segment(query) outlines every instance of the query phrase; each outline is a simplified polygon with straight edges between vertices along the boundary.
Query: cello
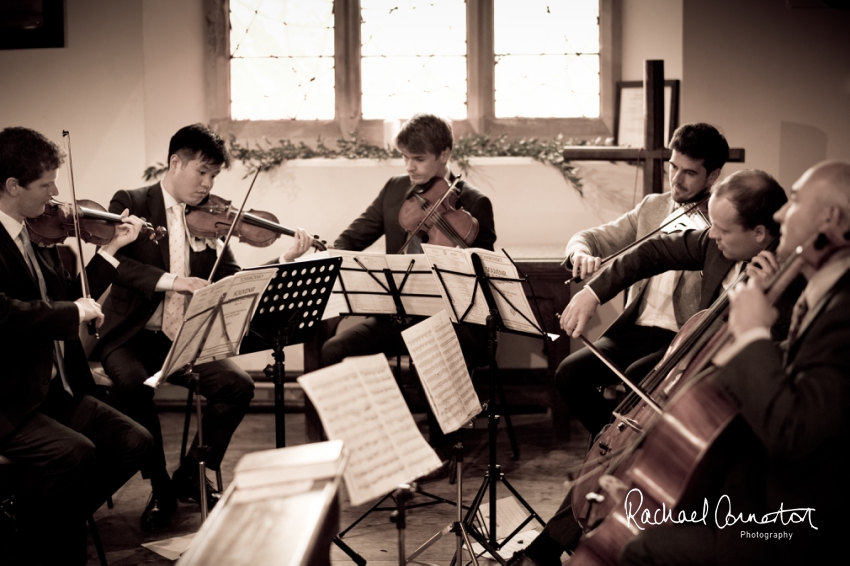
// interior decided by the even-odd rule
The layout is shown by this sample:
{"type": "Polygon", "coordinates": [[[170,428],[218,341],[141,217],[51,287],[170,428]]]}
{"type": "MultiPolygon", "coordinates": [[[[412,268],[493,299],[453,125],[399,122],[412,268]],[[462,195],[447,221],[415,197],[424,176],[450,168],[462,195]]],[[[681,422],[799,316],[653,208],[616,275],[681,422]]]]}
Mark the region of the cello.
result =
{"type": "MultiPolygon", "coordinates": [[[[738,415],[737,406],[709,379],[720,369],[713,362],[732,337],[725,324],[695,354],[669,391],[670,399],[662,412],[651,421],[628,450],[628,456],[604,483],[610,488],[609,495],[623,505],[610,505],[611,511],[596,528],[583,537],[572,559],[577,564],[616,564],[619,553],[628,540],[639,533],[641,529],[629,514],[635,502],[628,498],[636,489],[640,495],[640,505],[657,523],[658,511],[665,517],[677,517],[681,520],[684,509],[702,487],[702,482],[722,468],[723,441],[728,438],[738,415]]],[[[773,278],[765,292],[768,301],[774,304],[806,264],[818,268],[837,250],[848,246],[850,233],[839,233],[835,229],[819,232],[804,246],[798,247],[773,278]]],[[[654,525],[651,519],[644,529],[654,525]]]]}

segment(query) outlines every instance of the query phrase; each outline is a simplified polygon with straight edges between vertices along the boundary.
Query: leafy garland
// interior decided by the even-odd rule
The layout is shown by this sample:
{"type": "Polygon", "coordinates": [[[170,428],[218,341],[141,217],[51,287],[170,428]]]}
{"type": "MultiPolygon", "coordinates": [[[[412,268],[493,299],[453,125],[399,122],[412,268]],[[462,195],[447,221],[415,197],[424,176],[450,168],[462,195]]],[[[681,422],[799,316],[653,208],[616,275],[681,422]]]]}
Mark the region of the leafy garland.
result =
{"type": "MultiPolygon", "coordinates": [[[[486,135],[474,134],[456,139],[452,151],[452,160],[466,175],[471,168],[470,159],[474,157],[528,157],[558,169],[566,180],[583,196],[583,187],[575,167],[562,156],[565,148],[578,145],[603,144],[602,139],[591,142],[565,139],[561,136],[547,140],[534,138],[509,141],[505,133],[494,139],[486,135]]],[[[303,142],[294,143],[289,140],[278,140],[276,145],[266,139],[263,145],[258,144],[253,147],[243,145],[231,136],[229,147],[230,155],[245,166],[250,174],[258,170],[269,171],[278,168],[290,160],[320,158],[372,159],[380,161],[402,156],[395,148],[376,146],[356,137],[350,140],[336,139],[336,149],[328,147],[322,138],[318,138],[315,149],[303,142]]],[[[144,179],[150,181],[160,177],[168,168],[160,162],[145,169],[144,179]]]]}

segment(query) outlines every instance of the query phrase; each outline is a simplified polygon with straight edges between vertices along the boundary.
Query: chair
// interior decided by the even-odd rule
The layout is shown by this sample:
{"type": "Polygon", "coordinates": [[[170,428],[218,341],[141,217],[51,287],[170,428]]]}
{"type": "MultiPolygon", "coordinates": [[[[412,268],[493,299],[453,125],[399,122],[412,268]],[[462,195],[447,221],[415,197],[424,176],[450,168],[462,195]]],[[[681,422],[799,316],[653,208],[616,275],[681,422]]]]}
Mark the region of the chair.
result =
{"type": "MultiPolygon", "coordinates": [[[[6,489],[10,482],[1,482],[0,486],[3,486],[4,491],[0,493],[0,514],[4,515],[14,524],[16,524],[15,507],[15,496],[12,491],[6,489]]],[[[99,561],[102,566],[108,566],[102,543],[93,516],[89,516],[87,520],[98,557],[99,561]]],[[[0,474],[2,474],[4,469],[8,470],[15,465],[13,461],[0,454],[0,474]]]]}

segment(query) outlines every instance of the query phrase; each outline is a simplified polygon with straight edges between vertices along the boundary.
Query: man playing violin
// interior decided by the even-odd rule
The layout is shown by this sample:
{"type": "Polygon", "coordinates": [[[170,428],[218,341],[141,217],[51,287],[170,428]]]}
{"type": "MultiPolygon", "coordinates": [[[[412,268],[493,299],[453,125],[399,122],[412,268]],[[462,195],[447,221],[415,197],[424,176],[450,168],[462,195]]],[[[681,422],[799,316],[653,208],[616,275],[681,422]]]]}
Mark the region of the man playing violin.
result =
{"type": "MultiPolygon", "coordinates": [[[[186,205],[199,205],[210,193],[221,170],[229,165],[229,157],[222,138],[200,123],[181,128],[171,139],[168,152],[168,169],[161,181],[145,188],[117,191],[110,204],[110,211],[127,209],[156,225],[167,227],[168,237],[157,243],[141,239],[121,251],[118,276],[104,305],[108,317],[91,357],[100,360],[113,383],[109,403],[144,426],[154,437],[154,462],[141,472],[151,481],[152,491],[141,520],[142,529],[152,530],[169,525],[179,499],[200,501],[200,481],[209,481],[199,477],[197,435],[190,450],[172,477],[168,475],[159,420],[153,399],[155,391],[143,382],[160,369],[181,324],[184,310],[193,292],[208,285],[208,278],[219,254],[223,256],[214,280],[230,275],[240,270],[230,249],[222,249],[222,242],[215,238],[196,238],[188,233],[185,221],[186,205]]],[[[196,366],[195,370],[200,376],[200,391],[208,401],[202,423],[207,451],[205,465],[218,471],[232,435],[243,418],[253,396],[254,384],[250,375],[230,360],[220,360],[196,366]]],[[[299,229],[292,247],[279,260],[291,261],[309,249],[313,239],[304,231],[299,229]]],[[[210,483],[206,490],[209,508],[217,502],[220,493],[210,483]]]]}
{"type": "MultiPolygon", "coordinates": [[[[25,222],[41,215],[50,199],[58,194],[55,181],[64,156],[58,146],[34,130],[14,126],[0,132],[0,322],[0,356],[5,360],[0,381],[0,454],[14,462],[19,479],[16,494],[16,516],[24,544],[21,558],[45,564],[86,564],[85,520],[138,470],[153,449],[150,433],[133,421],[92,396],[96,389],[78,335],[81,322],[104,323],[104,314],[93,298],[81,298],[81,285],[64,270],[56,247],[33,246],[25,222]]],[[[123,211],[124,222],[116,226],[114,237],[84,267],[95,295],[102,293],[117,275],[117,250],[136,239],[143,222],[123,211]]]]}
{"type": "MultiPolygon", "coordinates": [[[[430,114],[417,114],[403,125],[396,139],[396,146],[402,154],[407,174],[393,177],[383,187],[377,197],[361,215],[341,233],[333,245],[337,249],[363,251],[382,236],[386,236],[386,253],[401,253],[409,235],[399,223],[399,211],[412,192],[420,189],[434,179],[444,178],[450,183],[456,179],[449,166],[453,143],[452,128],[446,120],[430,114]]],[[[339,333],[324,344],[321,351],[321,365],[325,367],[342,361],[345,357],[381,353],[393,356],[408,353],[400,332],[421,319],[408,320],[406,324],[395,324],[388,315],[368,318],[364,321],[339,333]]],[[[492,250],[496,239],[491,201],[466,181],[459,181],[457,205],[470,213],[478,222],[478,235],[469,247],[476,247],[492,250]]],[[[474,367],[487,362],[487,335],[485,327],[455,326],[467,364],[474,367]]],[[[449,455],[450,445],[444,442],[440,428],[429,414],[431,444],[437,447],[443,458],[449,455]]],[[[421,238],[413,236],[406,253],[421,253],[421,238]]]]}
{"type": "Polygon", "coordinates": [[[727,519],[686,527],[668,524],[643,533],[624,548],[623,564],[822,564],[838,562],[846,539],[850,498],[843,471],[850,421],[850,357],[846,354],[850,336],[850,255],[847,238],[850,233],[850,161],[824,161],[811,168],[793,185],[790,201],[774,216],[782,226],[778,257],[786,261],[800,245],[806,254],[800,268],[808,283],[796,303],[787,342],[778,347],[771,342],[770,329],[778,314],[769,304],[761,285],[754,280],[730,293],[729,329],[736,340],[723,358],[728,359],[715,381],[737,405],[749,431],[742,440],[737,460],[719,480],[721,494],[730,497],[732,513],[762,517],[786,510],[781,520],[761,524],[751,521],[723,528],[727,519]],[[827,234],[830,242],[821,252],[811,242],[819,233],[827,234]],[[789,520],[791,508],[811,520],[789,520]],[[784,534],[780,539],[744,535],[742,531],[763,535],[784,534]]]}

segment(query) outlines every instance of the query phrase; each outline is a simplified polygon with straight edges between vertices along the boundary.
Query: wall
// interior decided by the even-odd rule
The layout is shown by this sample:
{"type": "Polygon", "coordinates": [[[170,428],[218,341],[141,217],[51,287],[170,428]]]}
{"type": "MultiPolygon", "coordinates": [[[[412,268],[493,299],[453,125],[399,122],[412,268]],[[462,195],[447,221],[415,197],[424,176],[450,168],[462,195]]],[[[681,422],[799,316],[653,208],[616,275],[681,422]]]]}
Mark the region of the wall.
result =
{"type": "Polygon", "coordinates": [[[622,80],[629,81],[644,79],[644,62],[648,59],[664,59],[666,79],[681,79],[683,75],[682,47],[683,43],[683,29],[682,22],[683,0],[621,0],[622,26],[622,80]]]}
{"type": "Polygon", "coordinates": [[[850,12],[827,8],[789,9],[783,0],[689,0],[684,3],[683,92],[683,120],[700,120],[720,125],[732,145],[747,149],[746,164],[727,166],[727,173],[744,166],[763,169],[773,174],[787,190],[806,168],[825,158],[850,159],[850,12]]]}

